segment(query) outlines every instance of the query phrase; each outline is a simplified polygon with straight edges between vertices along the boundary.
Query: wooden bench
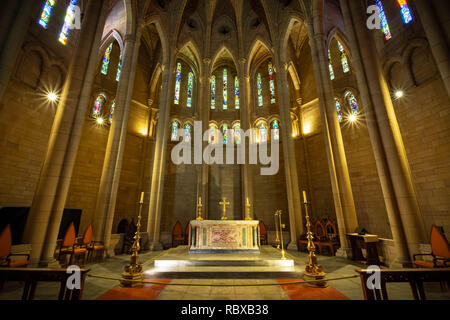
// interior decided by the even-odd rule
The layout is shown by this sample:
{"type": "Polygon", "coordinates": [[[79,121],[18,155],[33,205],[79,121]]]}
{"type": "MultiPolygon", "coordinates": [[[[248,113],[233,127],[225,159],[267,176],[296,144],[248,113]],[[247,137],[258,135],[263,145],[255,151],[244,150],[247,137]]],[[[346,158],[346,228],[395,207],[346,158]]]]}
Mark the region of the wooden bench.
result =
{"type": "Polygon", "coordinates": [[[22,300],[33,300],[38,282],[60,282],[60,287],[58,300],[81,300],[86,276],[90,269],[80,269],[80,289],[74,289],[72,290],[67,287],[67,281],[70,276],[72,276],[72,273],[67,273],[67,269],[36,268],[0,268],[0,290],[6,281],[12,281],[25,282],[25,284],[22,296],[22,300]]]}
{"type": "Polygon", "coordinates": [[[425,282],[440,282],[442,287],[442,283],[449,282],[450,280],[450,268],[443,268],[435,269],[428,268],[426,269],[380,269],[380,289],[369,289],[367,286],[367,279],[373,275],[372,270],[368,271],[367,269],[357,269],[356,271],[360,276],[362,288],[365,300],[389,300],[386,287],[386,283],[409,283],[415,300],[426,300],[426,297],[423,284],[425,282]]]}

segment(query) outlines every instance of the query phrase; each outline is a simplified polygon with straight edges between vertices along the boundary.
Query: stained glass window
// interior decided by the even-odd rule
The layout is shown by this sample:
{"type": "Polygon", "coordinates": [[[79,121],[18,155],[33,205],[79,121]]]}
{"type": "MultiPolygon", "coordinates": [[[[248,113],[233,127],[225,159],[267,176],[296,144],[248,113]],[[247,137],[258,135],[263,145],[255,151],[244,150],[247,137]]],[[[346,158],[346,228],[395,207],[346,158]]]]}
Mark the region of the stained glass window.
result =
{"type": "Polygon", "coordinates": [[[335,102],[338,118],[338,119],[340,123],[343,119],[343,115],[342,108],[340,102],[338,98],[335,98],[335,102]]]}
{"type": "Polygon", "coordinates": [[[263,107],[263,102],[262,85],[262,78],[260,73],[258,73],[257,78],[257,89],[258,101],[258,105],[259,107],[263,107]]]}
{"type": "Polygon", "coordinates": [[[214,110],[216,105],[216,78],[213,74],[211,81],[211,109],[214,110]]]}
{"type": "Polygon", "coordinates": [[[117,69],[116,80],[118,82],[120,81],[120,77],[122,68],[122,56],[121,58],[120,56],[118,65],[117,69]]]}
{"type": "Polygon", "coordinates": [[[240,109],[240,93],[239,80],[237,76],[235,78],[235,109],[240,109]]]}
{"type": "Polygon", "coordinates": [[[345,94],[345,98],[346,98],[349,105],[352,113],[354,114],[358,114],[359,112],[358,102],[357,101],[354,95],[349,91],[348,90],[345,94]]]}
{"type": "Polygon", "coordinates": [[[260,138],[260,142],[266,142],[267,140],[267,130],[264,124],[261,124],[260,129],[259,127],[260,138]]]}
{"type": "Polygon", "coordinates": [[[240,124],[235,124],[234,129],[233,127],[234,131],[234,140],[236,144],[241,144],[241,139],[240,124]]]}
{"type": "Polygon", "coordinates": [[[217,129],[215,125],[213,124],[211,124],[209,130],[209,142],[210,144],[214,144],[217,143],[216,130],[217,129]]]}
{"type": "Polygon", "coordinates": [[[224,69],[223,72],[223,109],[226,110],[227,110],[228,106],[228,76],[227,69],[224,69]]]}
{"type": "Polygon", "coordinates": [[[383,6],[381,0],[376,0],[376,3],[380,10],[380,22],[381,28],[385,36],[385,39],[386,41],[392,38],[387,20],[386,14],[385,14],[383,6]]]}
{"type": "Polygon", "coordinates": [[[279,125],[277,120],[275,120],[274,122],[273,120],[272,126],[273,134],[273,138],[275,141],[279,141],[280,137],[279,125]]]}
{"type": "Polygon", "coordinates": [[[172,123],[171,134],[171,140],[173,141],[177,141],[178,139],[178,133],[179,125],[177,121],[173,121],[172,123]]]}
{"type": "Polygon", "coordinates": [[[187,107],[190,108],[192,107],[192,103],[193,89],[193,80],[194,76],[192,72],[189,72],[188,76],[188,80],[187,97],[187,107]]]}
{"type": "Polygon", "coordinates": [[[104,55],[102,67],[101,73],[104,75],[107,75],[108,73],[109,66],[111,55],[112,50],[113,46],[113,43],[111,43],[106,50],[104,55]]]}
{"type": "Polygon", "coordinates": [[[179,105],[180,97],[181,79],[181,75],[182,67],[181,63],[177,63],[177,67],[175,85],[175,95],[174,104],[179,105]]]}
{"type": "Polygon", "coordinates": [[[68,37],[71,27],[73,24],[75,20],[76,11],[76,7],[78,2],[78,0],[71,0],[69,6],[68,6],[65,18],[61,33],[60,32],[59,42],[65,45],[67,44],[68,37]]]}
{"type": "Polygon", "coordinates": [[[109,123],[111,124],[112,122],[115,109],[115,102],[113,102],[112,106],[111,104],[109,119],[109,123]]]}
{"type": "Polygon", "coordinates": [[[329,67],[330,79],[333,80],[335,79],[334,69],[333,68],[331,60],[331,53],[329,49],[328,51],[329,67]]]}
{"type": "Polygon", "coordinates": [[[185,142],[189,142],[191,141],[191,137],[192,127],[190,124],[187,124],[185,127],[185,142]]]}
{"type": "Polygon", "coordinates": [[[101,114],[101,112],[102,108],[106,101],[106,97],[104,94],[100,94],[95,101],[93,109],[92,117],[95,119],[97,119],[101,114]]]}
{"type": "Polygon", "coordinates": [[[402,17],[404,24],[406,24],[410,23],[413,19],[409,8],[407,2],[407,0],[397,0],[397,2],[400,7],[400,13],[402,17]]]}
{"type": "Polygon", "coordinates": [[[341,61],[344,74],[350,71],[350,67],[349,66],[347,57],[344,49],[342,45],[339,41],[337,41],[338,47],[341,54],[341,61]]]}
{"type": "Polygon", "coordinates": [[[269,81],[270,90],[271,100],[271,104],[277,103],[276,102],[275,83],[274,79],[274,75],[272,62],[270,62],[268,63],[269,81]]]}
{"type": "Polygon", "coordinates": [[[47,0],[42,11],[41,16],[39,20],[39,26],[40,24],[43,28],[47,29],[48,25],[52,12],[54,6],[56,1],[54,0],[47,0]]]}
{"type": "Polygon", "coordinates": [[[228,142],[228,126],[229,125],[225,124],[222,126],[223,138],[223,144],[227,144],[228,142]]]}

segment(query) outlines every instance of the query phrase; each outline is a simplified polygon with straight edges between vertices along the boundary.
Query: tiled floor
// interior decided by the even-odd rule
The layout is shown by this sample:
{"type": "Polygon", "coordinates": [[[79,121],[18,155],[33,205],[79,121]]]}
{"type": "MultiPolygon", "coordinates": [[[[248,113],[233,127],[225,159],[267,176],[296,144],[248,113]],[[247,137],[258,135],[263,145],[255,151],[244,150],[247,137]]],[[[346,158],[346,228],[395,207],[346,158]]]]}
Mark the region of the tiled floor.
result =
{"type": "MultiPolygon", "coordinates": [[[[226,279],[215,278],[210,279],[178,278],[170,280],[170,284],[184,284],[182,285],[166,285],[161,292],[154,296],[159,300],[270,300],[291,299],[287,291],[278,283],[276,278],[245,279],[234,277],[226,279]],[[230,286],[223,287],[209,286],[207,284],[249,284],[257,285],[248,287],[230,286]],[[271,286],[256,286],[259,284],[270,284],[275,284],[271,286]],[[195,286],[191,284],[203,284],[206,286],[195,286]]],[[[342,258],[322,256],[318,256],[319,263],[323,266],[328,278],[332,278],[355,275],[355,269],[363,266],[342,258]]],[[[124,267],[129,261],[129,256],[117,256],[107,260],[106,262],[89,265],[91,275],[104,275],[116,277],[120,277],[124,267]]],[[[118,281],[88,277],[86,281],[83,297],[86,300],[95,300],[118,286],[118,281]]],[[[329,281],[328,285],[350,299],[363,299],[360,278],[352,278],[343,280],[329,281]]],[[[59,285],[52,283],[39,283],[35,298],[39,300],[57,299],[59,285]]],[[[411,291],[408,284],[388,284],[389,299],[412,299],[411,291]]],[[[6,283],[4,290],[0,291],[0,300],[21,299],[22,288],[15,283],[6,283]]],[[[437,283],[436,285],[426,285],[425,290],[429,299],[441,299],[450,300],[450,292],[442,293],[437,283]]],[[[296,258],[296,269],[302,269],[306,260],[306,254],[293,251],[288,252],[296,258]]],[[[140,255],[141,262],[145,262],[161,255],[161,252],[151,252],[140,255]]],[[[153,268],[153,260],[144,265],[144,271],[153,268]]]]}

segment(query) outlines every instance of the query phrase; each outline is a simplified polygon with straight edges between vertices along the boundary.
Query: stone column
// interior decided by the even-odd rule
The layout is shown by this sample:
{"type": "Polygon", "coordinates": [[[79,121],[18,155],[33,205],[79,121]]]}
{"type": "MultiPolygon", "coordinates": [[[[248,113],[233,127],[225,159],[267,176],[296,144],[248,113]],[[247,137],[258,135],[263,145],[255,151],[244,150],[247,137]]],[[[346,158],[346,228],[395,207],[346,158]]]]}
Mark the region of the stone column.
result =
{"type": "Polygon", "coordinates": [[[169,120],[172,103],[172,90],[174,86],[174,77],[177,52],[173,49],[168,51],[171,55],[169,64],[163,66],[162,83],[162,89],[160,103],[160,111],[156,134],[156,140],[154,150],[154,159],[151,176],[151,185],[149,209],[149,213],[147,227],[147,232],[149,232],[149,250],[160,250],[163,248],[160,240],[160,229],[164,183],[164,178],[167,154],[167,144],[169,136],[169,120]]]}
{"type": "Polygon", "coordinates": [[[297,241],[297,234],[302,232],[303,228],[301,200],[298,179],[294,140],[292,136],[292,121],[290,113],[290,103],[289,90],[287,78],[287,70],[288,64],[276,57],[275,61],[276,69],[276,78],[278,86],[278,94],[281,125],[281,143],[283,148],[287,196],[289,213],[290,229],[290,236],[291,238],[287,248],[296,250],[298,246],[297,241]]]}
{"type": "Polygon", "coordinates": [[[140,29],[137,36],[133,35],[126,36],[124,40],[123,66],[121,75],[116,94],[116,107],[112,124],[110,128],[107,146],[97,199],[94,223],[95,240],[104,242],[107,253],[110,256],[114,255],[113,248],[109,247],[117,197],[117,192],[121,173],[123,153],[125,147],[128,123],[130,105],[134,87],[135,71],[136,71],[140,40],[140,29]]]}
{"type": "MultiPolygon", "coordinates": [[[[361,57],[361,67],[364,72],[365,78],[358,80],[367,83],[368,89],[366,100],[370,98],[369,107],[373,105],[374,113],[374,119],[377,123],[371,124],[368,120],[368,126],[377,125],[380,134],[381,144],[384,150],[384,156],[386,160],[388,169],[386,173],[382,171],[378,173],[382,176],[389,174],[393,189],[393,194],[383,194],[388,200],[395,195],[395,201],[399,211],[400,218],[391,212],[393,221],[392,232],[396,234],[399,255],[398,259],[400,263],[404,262],[406,251],[403,244],[405,235],[410,254],[420,252],[420,245],[426,242],[426,234],[422,217],[419,208],[406,153],[391,98],[389,89],[383,74],[377,55],[373,39],[365,26],[364,15],[364,8],[354,1],[349,1],[345,7],[350,9],[350,15],[346,9],[346,19],[352,19],[361,57]],[[404,236],[400,230],[400,219],[403,226],[404,236]]],[[[396,210],[395,204],[389,204],[389,211],[396,210]]],[[[374,149],[378,144],[373,138],[374,149]]],[[[383,188],[389,188],[388,184],[383,188]]]]}
{"type": "MultiPolygon", "coordinates": [[[[3,43],[0,58],[0,102],[2,100],[13,71],[18,56],[25,37],[29,28],[33,9],[34,1],[28,0],[22,0],[19,5],[12,20],[13,24],[9,26],[9,32],[6,36],[5,42],[3,43]]],[[[10,7],[16,5],[9,4],[10,7]]],[[[14,7],[9,9],[13,11],[14,7]]]]}
{"type": "Polygon", "coordinates": [[[334,102],[334,93],[328,71],[327,49],[325,45],[326,41],[326,37],[322,34],[315,34],[311,20],[308,23],[308,29],[317,88],[320,106],[320,110],[324,135],[332,188],[334,202],[341,246],[336,255],[345,256],[349,256],[350,250],[346,236],[346,232],[353,232],[358,225],[346,159],[342,136],[334,102]]]}
{"type": "Polygon", "coordinates": [[[433,55],[449,96],[450,96],[450,55],[449,46],[443,31],[439,24],[437,17],[432,6],[432,1],[428,0],[415,0],[414,3],[417,9],[419,16],[433,55]]]}
{"type": "Polygon", "coordinates": [[[98,53],[103,29],[106,18],[105,0],[89,1],[81,32],[67,76],[53,125],[45,158],[24,233],[23,243],[28,243],[32,244],[31,265],[47,266],[54,261],[53,257],[58,233],[65,204],[78,148],[86,115],[86,107],[89,103],[91,91],[97,65],[98,53]]]}

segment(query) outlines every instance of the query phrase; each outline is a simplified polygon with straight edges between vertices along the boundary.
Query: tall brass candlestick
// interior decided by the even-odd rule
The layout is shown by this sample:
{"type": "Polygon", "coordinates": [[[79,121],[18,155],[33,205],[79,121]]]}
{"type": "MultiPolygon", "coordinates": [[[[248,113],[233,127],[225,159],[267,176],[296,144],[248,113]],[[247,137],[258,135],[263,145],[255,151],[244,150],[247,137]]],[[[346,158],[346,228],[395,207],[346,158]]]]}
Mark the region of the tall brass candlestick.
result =
{"type": "Polygon", "coordinates": [[[125,280],[121,280],[121,286],[128,287],[136,287],[144,285],[141,282],[129,281],[126,280],[143,280],[142,274],[143,274],[142,266],[139,262],[140,240],[140,234],[141,220],[142,216],[141,216],[144,197],[144,192],[142,192],[141,197],[139,203],[139,213],[137,223],[137,229],[134,237],[134,241],[131,249],[132,253],[130,259],[130,264],[125,267],[122,276],[125,280]]]}
{"type": "Polygon", "coordinates": [[[250,211],[251,207],[249,200],[249,198],[247,198],[246,201],[246,216],[245,220],[254,220],[251,217],[250,211]]]}
{"type": "Polygon", "coordinates": [[[276,237],[275,244],[276,242],[276,248],[279,249],[280,249],[280,245],[279,232],[279,225],[278,227],[279,222],[278,215],[278,211],[277,211],[274,216],[275,223],[276,237]]]}
{"type": "Polygon", "coordinates": [[[280,234],[281,248],[282,258],[280,259],[285,260],[286,260],[285,251],[284,251],[283,234],[283,226],[281,220],[282,211],[281,210],[277,210],[279,222],[280,234]]]}
{"type": "Polygon", "coordinates": [[[203,220],[202,215],[202,205],[203,207],[201,197],[199,197],[199,200],[197,204],[197,216],[196,220],[201,221],[203,220]]]}
{"type": "MultiPolygon", "coordinates": [[[[307,249],[309,253],[308,256],[308,262],[305,268],[304,274],[309,277],[317,280],[322,279],[327,275],[323,271],[323,267],[317,263],[317,258],[315,254],[315,246],[313,240],[313,234],[311,230],[311,224],[309,215],[308,210],[308,202],[306,197],[306,193],[307,192],[303,191],[303,201],[305,208],[305,216],[307,224],[306,223],[307,231],[307,237],[308,241],[307,245],[307,249]]],[[[322,287],[326,287],[326,282],[315,282],[314,286],[322,287]]]]}

